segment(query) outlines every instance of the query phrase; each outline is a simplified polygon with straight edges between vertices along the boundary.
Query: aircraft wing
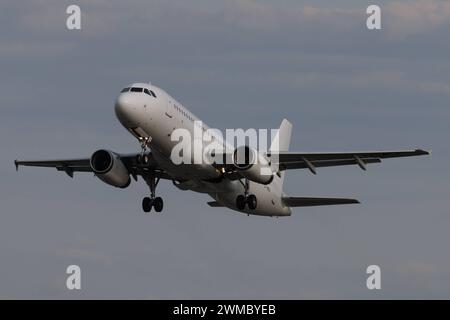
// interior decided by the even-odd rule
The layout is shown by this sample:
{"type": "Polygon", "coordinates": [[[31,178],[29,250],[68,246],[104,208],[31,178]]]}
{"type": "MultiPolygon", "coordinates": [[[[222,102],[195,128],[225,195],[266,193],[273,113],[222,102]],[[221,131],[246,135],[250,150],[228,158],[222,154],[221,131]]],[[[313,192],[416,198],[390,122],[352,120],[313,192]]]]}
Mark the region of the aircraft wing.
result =
{"type": "MultiPolygon", "coordinates": [[[[90,158],[83,158],[79,159],[72,159],[50,160],[40,160],[26,161],[16,160],[14,161],[17,171],[20,166],[45,167],[51,168],[55,168],[59,171],[63,171],[71,177],[73,177],[74,172],[93,172],[90,163],[90,158]]],[[[149,161],[146,165],[138,163],[137,159],[138,153],[134,154],[118,155],[130,173],[136,180],[137,175],[143,175],[150,169],[154,170],[156,178],[168,179],[171,180],[172,178],[158,166],[151,153],[147,153],[149,161]]]]}
{"type": "Polygon", "coordinates": [[[316,168],[319,167],[338,166],[347,165],[358,165],[361,169],[366,170],[366,164],[371,163],[377,163],[381,162],[381,159],[390,158],[428,155],[430,152],[419,149],[414,149],[416,150],[396,151],[352,152],[328,153],[311,153],[289,152],[268,153],[267,155],[272,161],[278,163],[280,170],[295,169],[308,168],[312,173],[316,174],[316,168]]]}

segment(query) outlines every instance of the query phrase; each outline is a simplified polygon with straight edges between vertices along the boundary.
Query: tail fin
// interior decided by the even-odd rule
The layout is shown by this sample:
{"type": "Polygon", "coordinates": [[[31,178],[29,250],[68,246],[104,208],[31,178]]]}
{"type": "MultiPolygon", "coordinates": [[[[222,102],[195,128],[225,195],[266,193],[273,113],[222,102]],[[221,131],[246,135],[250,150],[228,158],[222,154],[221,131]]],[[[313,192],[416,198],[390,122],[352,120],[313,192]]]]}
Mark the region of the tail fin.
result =
{"type": "MultiPolygon", "coordinates": [[[[283,119],[283,120],[277,133],[274,138],[270,147],[270,152],[288,151],[291,139],[292,131],[292,125],[287,119],[283,119]]],[[[278,165],[277,167],[273,167],[273,171],[277,173],[274,180],[279,186],[281,191],[284,180],[284,172],[278,172],[279,170],[278,165]]]]}

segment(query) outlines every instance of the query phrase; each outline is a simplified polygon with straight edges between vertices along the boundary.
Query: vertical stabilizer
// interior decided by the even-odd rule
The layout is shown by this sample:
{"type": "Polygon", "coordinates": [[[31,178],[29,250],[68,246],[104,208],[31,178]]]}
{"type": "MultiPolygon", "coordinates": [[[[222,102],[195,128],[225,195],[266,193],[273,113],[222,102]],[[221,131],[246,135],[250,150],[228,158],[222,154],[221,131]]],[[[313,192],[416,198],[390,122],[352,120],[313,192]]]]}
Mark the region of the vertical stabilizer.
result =
{"type": "MultiPolygon", "coordinates": [[[[277,134],[275,136],[270,147],[270,151],[276,154],[277,152],[282,151],[288,151],[291,139],[292,131],[292,124],[287,119],[283,119],[277,134]]],[[[278,172],[275,176],[274,182],[279,186],[281,191],[284,180],[284,171],[280,172],[279,171],[278,165],[274,164],[272,168],[274,172],[278,172]]]]}

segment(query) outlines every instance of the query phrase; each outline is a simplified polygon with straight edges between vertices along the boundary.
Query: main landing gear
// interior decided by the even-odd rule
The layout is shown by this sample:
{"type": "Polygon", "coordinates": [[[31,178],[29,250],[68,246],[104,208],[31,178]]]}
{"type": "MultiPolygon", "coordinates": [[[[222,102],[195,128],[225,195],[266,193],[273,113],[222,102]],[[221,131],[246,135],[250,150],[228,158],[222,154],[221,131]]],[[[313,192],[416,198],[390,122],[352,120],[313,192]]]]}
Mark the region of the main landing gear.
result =
{"type": "Polygon", "coordinates": [[[249,186],[249,182],[246,178],[244,184],[243,182],[244,190],[244,195],[238,195],[236,199],[236,205],[237,209],[241,211],[245,209],[246,204],[247,204],[249,209],[251,210],[255,210],[257,206],[257,199],[255,195],[251,194],[249,196],[248,192],[249,186]]]}
{"type": "MultiPolygon", "coordinates": [[[[162,212],[164,204],[162,197],[156,197],[155,194],[156,188],[159,182],[160,178],[155,177],[154,171],[150,170],[150,171],[143,176],[143,177],[150,189],[150,197],[144,197],[142,201],[142,207],[143,211],[147,213],[151,211],[152,208],[154,208],[156,212],[162,212]]],[[[150,139],[148,137],[142,138],[142,136],[139,140],[141,147],[141,153],[137,157],[137,163],[141,165],[148,166],[150,163],[150,156],[146,153],[148,144],[150,139]]]]}
{"type": "Polygon", "coordinates": [[[153,206],[156,212],[160,212],[163,210],[164,202],[163,204],[163,199],[160,197],[155,197],[155,193],[156,187],[159,182],[160,178],[155,178],[154,174],[149,174],[149,175],[145,177],[145,181],[146,181],[150,188],[151,195],[148,197],[143,198],[142,203],[142,207],[144,212],[150,212],[153,206]]]}

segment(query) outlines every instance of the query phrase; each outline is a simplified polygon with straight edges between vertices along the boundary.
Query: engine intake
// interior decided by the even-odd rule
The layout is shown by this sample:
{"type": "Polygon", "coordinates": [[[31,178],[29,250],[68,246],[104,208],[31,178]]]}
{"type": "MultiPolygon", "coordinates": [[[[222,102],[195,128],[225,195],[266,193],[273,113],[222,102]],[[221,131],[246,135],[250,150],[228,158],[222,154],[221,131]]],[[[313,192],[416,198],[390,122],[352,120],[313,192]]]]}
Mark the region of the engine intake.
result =
{"type": "Polygon", "coordinates": [[[107,150],[98,150],[92,154],[90,161],[90,165],[93,171],[99,179],[108,184],[117,187],[121,188],[125,188],[129,186],[131,181],[130,174],[121,159],[119,155],[107,150]]]}

